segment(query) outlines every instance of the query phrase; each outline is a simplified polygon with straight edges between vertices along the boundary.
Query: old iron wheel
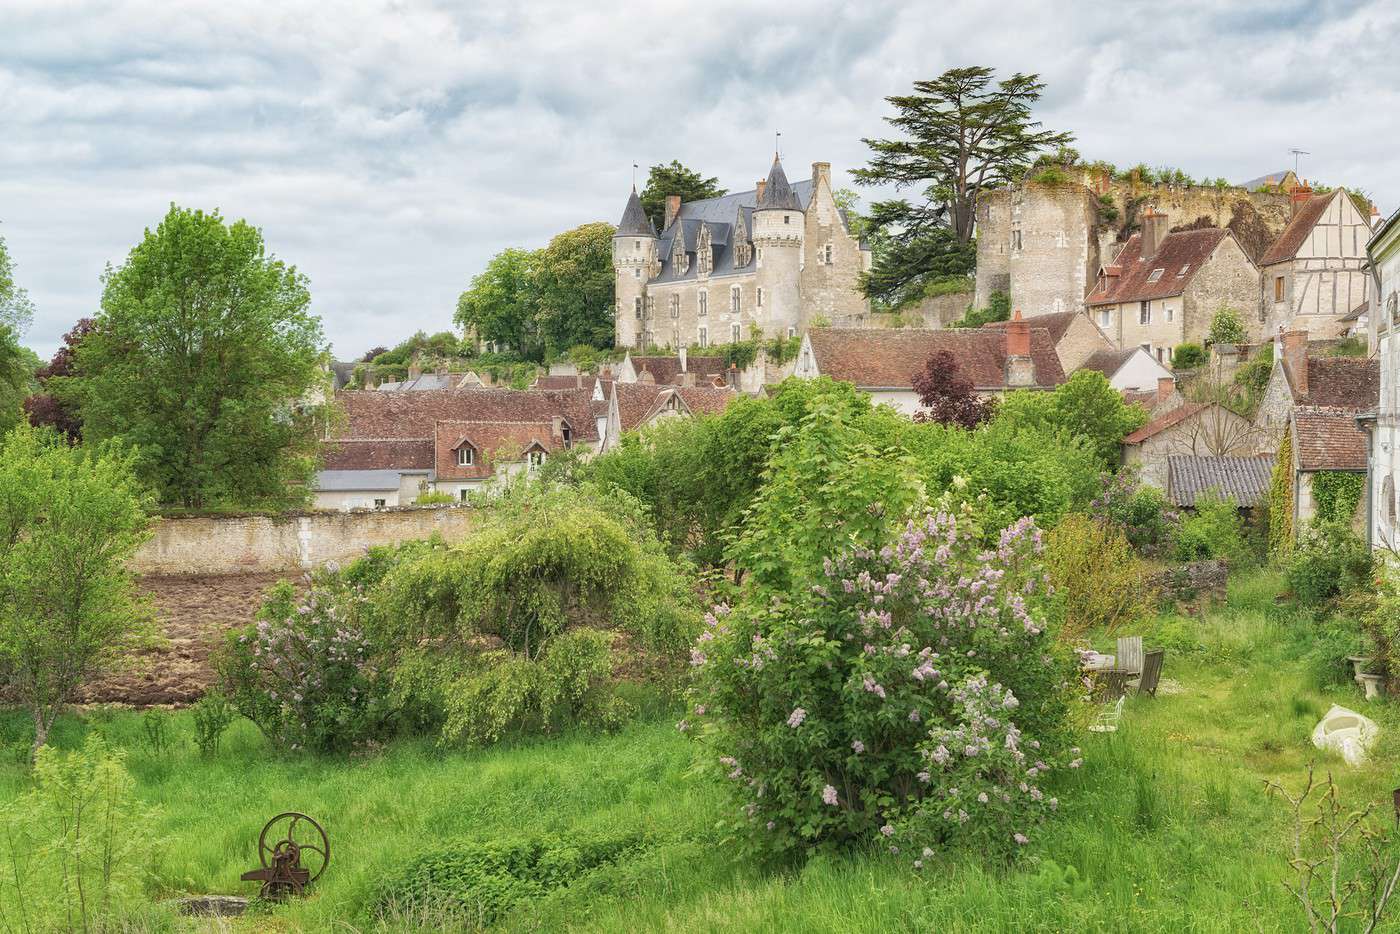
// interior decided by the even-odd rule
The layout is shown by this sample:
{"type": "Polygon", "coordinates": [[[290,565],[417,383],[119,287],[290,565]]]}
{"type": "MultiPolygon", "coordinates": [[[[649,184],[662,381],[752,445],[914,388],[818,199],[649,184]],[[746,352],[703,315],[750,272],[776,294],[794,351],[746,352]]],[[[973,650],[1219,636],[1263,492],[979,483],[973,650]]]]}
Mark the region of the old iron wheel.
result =
{"type": "Polygon", "coordinates": [[[299,812],[283,812],[270,819],[260,833],[258,845],[260,863],[265,868],[271,868],[275,857],[283,851],[287,843],[293,846],[298,857],[298,863],[309,872],[308,882],[315,882],[328,866],[330,859],[330,848],[327,835],[319,823],[307,815],[299,812]],[[303,831],[306,841],[296,840],[297,828],[307,824],[310,832],[303,831]],[[309,852],[318,854],[319,860],[312,858],[309,864],[301,863],[309,852]],[[280,824],[285,824],[285,830],[273,831],[280,824]]]}

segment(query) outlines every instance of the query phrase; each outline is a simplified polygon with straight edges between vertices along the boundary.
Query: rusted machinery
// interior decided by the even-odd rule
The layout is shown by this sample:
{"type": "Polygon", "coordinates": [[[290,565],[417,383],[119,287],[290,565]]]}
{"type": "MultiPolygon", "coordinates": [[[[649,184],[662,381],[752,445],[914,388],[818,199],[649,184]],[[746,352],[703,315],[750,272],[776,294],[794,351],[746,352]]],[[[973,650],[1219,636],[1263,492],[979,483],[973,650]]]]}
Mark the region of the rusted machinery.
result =
{"type": "Polygon", "coordinates": [[[303,896],[308,886],[322,875],[330,860],[330,848],[327,835],[319,823],[307,815],[297,812],[284,812],[270,819],[263,828],[258,841],[259,858],[262,868],[243,873],[241,880],[261,882],[260,897],[271,900],[281,900],[290,895],[303,896]]]}

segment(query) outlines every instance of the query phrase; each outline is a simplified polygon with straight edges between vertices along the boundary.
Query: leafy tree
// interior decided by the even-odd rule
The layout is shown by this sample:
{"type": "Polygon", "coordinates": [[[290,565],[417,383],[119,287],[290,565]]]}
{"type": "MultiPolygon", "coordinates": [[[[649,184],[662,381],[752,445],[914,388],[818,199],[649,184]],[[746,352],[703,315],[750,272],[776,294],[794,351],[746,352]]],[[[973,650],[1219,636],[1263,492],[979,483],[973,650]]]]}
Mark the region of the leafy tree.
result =
{"type": "Polygon", "coordinates": [[[9,327],[0,323],[0,433],[4,432],[22,420],[23,414],[22,404],[33,386],[33,354],[19,344],[15,332],[9,327]]]}
{"type": "Polygon", "coordinates": [[[1189,342],[1178,345],[1172,352],[1171,363],[1176,369],[1183,370],[1196,369],[1206,364],[1207,358],[1206,351],[1198,343],[1189,342]]]}
{"type": "Polygon", "coordinates": [[[388,348],[381,346],[376,346],[360,357],[358,362],[364,363],[368,363],[372,361],[380,355],[388,352],[388,348]]]}
{"type": "Polygon", "coordinates": [[[546,355],[556,355],[580,344],[610,348],[614,339],[614,275],[612,261],[613,225],[596,221],[556,235],[546,247],[536,253],[532,264],[535,301],[539,311],[539,327],[546,355]]]}
{"type": "Polygon", "coordinates": [[[78,406],[73,400],[63,398],[48,389],[50,380],[55,380],[54,387],[61,387],[63,379],[75,375],[76,349],[95,326],[95,319],[84,316],[63,336],[63,344],[47,365],[38,369],[35,374],[42,391],[29,396],[24,402],[24,410],[31,425],[55,430],[65,436],[69,443],[77,444],[81,437],[82,421],[78,406]]]}
{"type": "Polygon", "coordinates": [[[1238,311],[1227,305],[1222,305],[1217,311],[1213,318],[1207,337],[1207,344],[1240,344],[1245,342],[1246,336],[1243,324],[1238,311]]]}
{"type": "Polygon", "coordinates": [[[9,329],[16,338],[26,330],[32,320],[34,309],[27,292],[16,283],[14,276],[14,264],[9,254],[4,238],[0,236],[0,327],[9,329]]]}
{"type": "Polygon", "coordinates": [[[538,333],[538,303],[533,281],[532,269],[535,253],[510,247],[496,255],[482,272],[473,278],[469,287],[459,298],[454,320],[459,326],[474,333],[478,339],[506,345],[524,358],[537,359],[541,351],[538,333]]]}
{"type": "Polygon", "coordinates": [[[962,375],[956,359],[951,352],[940,350],[931,355],[922,370],[913,377],[912,386],[919,395],[923,409],[915,415],[915,421],[929,421],[966,428],[973,428],[990,418],[995,410],[994,403],[979,396],[970,380],[962,375]]]}
{"type": "Polygon", "coordinates": [[[304,275],[266,252],[261,231],[242,220],[228,225],[219,214],[172,207],[155,231],[148,230],[121,268],[108,270],[97,327],[77,346],[77,374],[62,381],[79,403],[86,442],[119,437],[136,451],[139,473],[155,489],[161,502],[187,507],[277,505],[302,500],[316,463],[316,439],[301,401],[326,381],[321,366],[325,351],[319,320],[309,312],[310,297],[304,275]]]}
{"type": "Polygon", "coordinates": [[[867,167],[853,172],[858,185],[894,185],[897,191],[913,187],[923,192],[923,203],[916,206],[903,201],[877,202],[872,211],[871,225],[889,232],[893,241],[889,254],[870,274],[866,292],[874,297],[895,296],[933,267],[938,275],[967,274],[974,260],[972,245],[977,201],[984,190],[1018,181],[1042,151],[1069,145],[1073,135],[1045,130],[1031,118],[1031,110],[1045,88],[1037,75],[1017,73],[993,85],[993,70],[986,67],[953,68],[935,79],[915,82],[913,94],[887,97],[897,113],[885,120],[904,135],[899,139],[864,139],[874,153],[867,167]]]}
{"type": "Polygon", "coordinates": [[[655,165],[650,168],[646,184],[639,197],[643,209],[659,231],[663,226],[665,198],[669,195],[679,195],[683,202],[687,202],[723,196],[727,189],[720,188],[716,177],[707,178],[674,160],[668,164],[655,165]]]}
{"type": "Polygon", "coordinates": [[[1002,399],[997,416],[997,420],[1022,429],[1036,430],[1083,440],[1104,467],[1113,467],[1119,463],[1122,439],[1146,422],[1147,414],[1140,406],[1129,406],[1100,372],[1082,369],[1072,375],[1068,381],[1050,393],[1022,390],[1011,393],[1002,399]]]}
{"type": "Polygon", "coordinates": [[[1009,294],[1000,290],[993,290],[988,297],[988,306],[983,309],[969,308],[963,319],[948,325],[952,328],[977,328],[989,323],[1006,321],[1010,319],[1011,311],[1011,304],[1009,294]]]}
{"type": "Polygon", "coordinates": [[[127,562],[147,534],[146,498],[135,478],[133,457],[108,444],[72,449],[51,433],[20,425],[0,441],[0,682],[32,713],[35,731],[34,750],[44,744],[54,719],[84,681],[145,639],[151,631],[148,618],[136,601],[127,562]]]}

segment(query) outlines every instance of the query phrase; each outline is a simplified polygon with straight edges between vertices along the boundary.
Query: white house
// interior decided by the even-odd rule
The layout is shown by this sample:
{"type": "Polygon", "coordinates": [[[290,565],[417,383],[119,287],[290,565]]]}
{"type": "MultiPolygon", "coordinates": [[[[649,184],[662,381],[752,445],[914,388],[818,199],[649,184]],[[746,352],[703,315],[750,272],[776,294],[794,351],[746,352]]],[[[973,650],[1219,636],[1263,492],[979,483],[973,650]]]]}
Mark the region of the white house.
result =
{"type": "Polygon", "coordinates": [[[1139,345],[1119,350],[1101,350],[1092,354],[1081,364],[1080,368],[1098,371],[1106,377],[1113,388],[1123,392],[1157,392],[1163,380],[1174,382],[1174,373],[1139,345]]]}
{"type": "Polygon", "coordinates": [[[1380,385],[1374,413],[1370,417],[1362,416],[1363,426],[1369,428],[1369,532],[1373,546],[1392,550],[1400,548],[1400,506],[1397,502],[1397,487],[1400,483],[1400,209],[1377,228],[1366,246],[1374,288],[1369,318],[1370,344],[1380,360],[1380,385]]]}

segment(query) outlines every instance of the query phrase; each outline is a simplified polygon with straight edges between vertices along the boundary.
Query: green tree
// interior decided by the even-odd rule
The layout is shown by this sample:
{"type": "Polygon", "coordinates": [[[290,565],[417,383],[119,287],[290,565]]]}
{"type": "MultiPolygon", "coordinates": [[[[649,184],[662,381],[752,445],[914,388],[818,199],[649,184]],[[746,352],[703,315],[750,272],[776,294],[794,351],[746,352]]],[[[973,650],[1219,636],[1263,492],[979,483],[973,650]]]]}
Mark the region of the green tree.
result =
{"type": "Polygon", "coordinates": [[[1207,344],[1240,344],[1245,342],[1246,338],[1245,330],[1238,311],[1227,305],[1222,305],[1214,315],[1207,337],[1207,344]]]}
{"type": "Polygon", "coordinates": [[[0,326],[10,329],[16,337],[24,332],[32,321],[34,309],[27,292],[16,283],[13,262],[9,254],[4,238],[0,236],[0,326]]]}
{"type": "Polygon", "coordinates": [[[5,432],[23,419],[22,404],[35,388],[34,373],[39,361],[33,353],[19,344],[15,333],[8,325],[0,324],[0,433],[5,432]]]}
{"type": "Polygon", "coordinates": [[[540,317],[539,324],[546,355],[558,355],[577,345],[586,344],[601,348],[612,346],[614,338],[614,275],[612,261],[613,226],[605,222],[593,222],[556,235],[546,247],[536,253],[532,264],[534,272],[533,284],[540,317]]]}
{"type": "Polygon", "coordinates": [[[867,167],[852,173],[859,185],[894,185],[897,191],[913,187],[923,192],[920,206],[901,201],[876,203],[872,211],[871,225],[890,232],[893,244],[885,263],[873,268],[866,291],[879,298],[899,294],[910,281],[928,275],[927,267],[935,267],[939,275],[966,274],[971,267],[976,205],[982,191],[1018,181],[1042,152],[1068,146],[1073,135],[1045,130],[1030,116],[1045,87],[1037,75],[1017,73],[993,85],[993,69],[985,67],[953,68],[935,79],[915,82],[913,94],[886,97],[897,113],[885,120],[903,135],[896,139],[864,139],[874,153],[867,167]]]}
{"type": "Polygon", "coordinates": [[[119,437],[136,451],[139,472],[164,503],[186,507],[279,505],[304,501],[317,456],[313,405],[303,403],[327,381],[321,365],[326,355],[319,319],[309,312],[310,295],[304,275],[266,252],[261,231],[242,220],[228,225],[219,214],[172,206],[162,222],[131,251],[123,267],[108,270],[96,329],[77,347],[77,375],[63,382],[78,398],[87,442],[119,437]]]}
{"type": "Polygon", "coordinates": [[[646,184],[639,196],[643,209],[660,232],[663,224],[665,198],[669,195],[679,195],[683,202],[707,199],[724,195],[727,189],[719,187],[717,177],[707,178],[674,160],[668,164],[655,165],[650,168],[646,184]]]}
{"type": "Polygon", "coordinates": [[[542,351],[538,326],[538,306],[532,271],[535,253],[509,247],[491,259],[485,270],[473,278],[468,289],[459,296],[454,322],[481,340],[504,344],[526,359],[538,359],[542,351]]]}
{"type": "Polygon", "coordinates": [[[35,751],[44,744],[54,719],[84,681],[147,638],[151,631],[148,616],[137,602],[127,562],[147,534],[146,497],[134,477],[132,457],[110,444],[71,449],[52,433],[20,425],[0,442],[0,681],[33,715],[35,751]]]}
{"type": "Polygon", "coordinates": [[[1141,407],[1127,405],[1118,391],[1114,390],[1102,373],[1082,368],[1052,393],[1021,390],[1008,394],[1002,401],[996,420],[1026,429],[1046,431],[1084,440],[1104,467],[1113,467],[1119,463],[1122,439],[1145,422],[1147,415],[1141,407]]]}

